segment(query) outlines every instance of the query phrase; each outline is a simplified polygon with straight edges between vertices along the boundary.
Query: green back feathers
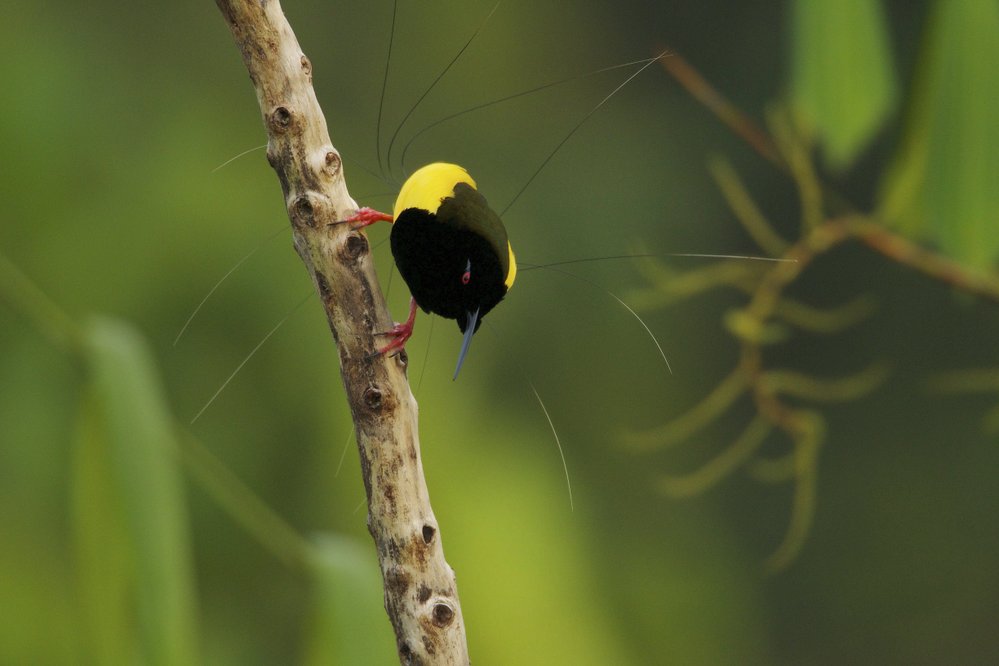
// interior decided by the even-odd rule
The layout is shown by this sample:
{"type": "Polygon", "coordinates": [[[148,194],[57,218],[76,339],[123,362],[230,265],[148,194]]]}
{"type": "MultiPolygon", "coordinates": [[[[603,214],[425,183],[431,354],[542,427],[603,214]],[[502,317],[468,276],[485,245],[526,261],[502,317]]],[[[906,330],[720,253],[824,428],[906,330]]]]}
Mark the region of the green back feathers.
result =
{"type": "Polygon", "coordinates": [[[394,218],[398,219],[405,210],[414,208],[434,214],[438,222],[460,229],[464,229],[482,237],[492,246],[503,269],[504,283],[507,289],[512,287],[516,274],[516,261],[501,219],[489,206],[484,197],[477,191],[475,182],[463,167],[453,164],[439,162],[427,165],[419,169],[408,178],[401,188],[394,207],[394,218]]]}

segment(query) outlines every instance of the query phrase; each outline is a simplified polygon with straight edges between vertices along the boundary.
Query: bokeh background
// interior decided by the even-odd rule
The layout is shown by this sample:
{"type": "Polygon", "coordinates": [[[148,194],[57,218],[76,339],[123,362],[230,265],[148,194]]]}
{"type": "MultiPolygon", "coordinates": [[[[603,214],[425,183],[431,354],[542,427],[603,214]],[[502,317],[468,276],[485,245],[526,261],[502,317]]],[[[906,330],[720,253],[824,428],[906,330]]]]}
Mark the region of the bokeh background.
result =
{"type": "MultiPolygon", "coordinates": [[[[280,188],[260,149],[216,170],[216,166],[265,141],[255,96],[231,36],[213,3],[15,2],[0,23],[3,112],[0,129],[0,663],[388,664],[395,660],[336,361],[324,315],[292,246],[280,188]],[[209,299],[175,347],[176,334],[216,281],[252,252],[209,299]],[[197,421],[189,423],[250,352],[283,321],[197,421]]],[[[795,333],[768,352],[768,363],[819,376],[845,376],[882,361],[892,372],[873,392],[819,408],[826,425],[817,467],[814,517],[795,557],[776,573],[765,566],[787,533],[796,485],[761,482],[741,466],[702,493],[682,500],[660,492],[662,477],[695,471],[725,450],[753,416],[747,399],[680,443],[640,453],[625,445],[630,435],[667,423],[701,401],[733,367],[739,351],[723,320],[746,300],[738,290],[716,290],[664,307],[651,307],[649,263],[610,260],[571,268],[637,307],[671,359],[669,375],[644,329],[612,297],[590,283],[550,271],[525,272],[477,338],[458,382],[450,381],[460,337],[452,323],[421,316],[409,348],[426,472],[448,559],[457,573],[472,658],[480,664],[694,664],[985,663],[999,658],[999,448],[987,417],[997,401],[985,370],[995,366],[999,305],[958,292],[851,243],[811,266],[794,289],[796,299],[827,308],[867,294],[878,306],[869,317],[835,336],[795,333]],[[984,370],[981,393],[932,391],[935,376],[975,367],[984,370]],[[544,399],[564,451],[575,504],[570,503],[555,439],[530,386],[544,399]]],[[[435,120],[472,105],[672,48],[760,124],[790,97],[812,115],[815,169],[860,212],[876,209],[908,146],[923,146],[923,171],[936,157],[974,193],[983,174],[995,177],[999,11],[991,0],[804,2],[745,1],[502,3],[468,50],[400,129],[401,119],[492,9],[492,2],[400,2],[384,103],[380,161],[375,133],[392,17],[392,3],[286,1],[285,10],[314,69],[315,84],[355,200],[389,209],[404,169],[441,158],[466,165],[496,208],[506,207],[554,148],[633,68],[587,77],[455,119],[421,135],[398,162],[405,141],[435,120]],[[809,96],[807,59],[862,85],[809,96]],[[846,130],[821,113],[843,102],[871,113],[846,130]],[[379,164],[397,127],[391,173],[379,164]]],[[[660,67],[650,67],[585,122],[504,216],[520,260],[535,263],[639,252],[761,253],[738,223],[708,171],[709,158],[725,157],[775,228],[793,239],[801,216],[795,185],[717,121],[660,67]]],[[[945,216],[944,229],[978,228],[963,244],[925,225],[923,237],[967,266],[987,271],[995,254],[995,199],[967,220],[945,216]]],[[[375,252],[394,315],[402,318],[408,297],[383,244],[375,252]]],[[[773,433],[759,455],[786,456],[793,444],[773,433]]],[[[708,259],[665,258],[675,272],[702,268],[708,259]]],[[[935,205],[916,196],[908,212],[935,205]]],[[[373,245],[389,231],[374,227],[373,245]]]]}

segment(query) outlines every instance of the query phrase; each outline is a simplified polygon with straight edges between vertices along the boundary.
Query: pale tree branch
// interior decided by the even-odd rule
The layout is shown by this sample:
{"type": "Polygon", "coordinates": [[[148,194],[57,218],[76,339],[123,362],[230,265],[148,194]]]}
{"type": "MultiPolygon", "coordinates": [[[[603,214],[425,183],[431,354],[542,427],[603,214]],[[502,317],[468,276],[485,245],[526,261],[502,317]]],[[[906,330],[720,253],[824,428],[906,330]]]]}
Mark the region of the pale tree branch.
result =
{"type": "Polygon", "coordinates": [[[268,136],[267,158],[279,177],[294,235],[294,244],[316,286],[339,351],[341,374],[354,421],[368,501],[368,527],[375,541],[383,575],[385,606],[395,631],[400,661],[404,664],[468,664],[467,647],[454,573],[444,558],[440,533],[429,499],[420,457],[416,404],[407,382],[405,353],[390,359],[377,354],[376,334],[388,330],[392,323],[376,278],[366,235],[338,222],[358,208],[347,192],[340,156],[332,143],[312,86],[311,63],[302,52],[277,0],[217,0],[253,81],[268,136]]]}

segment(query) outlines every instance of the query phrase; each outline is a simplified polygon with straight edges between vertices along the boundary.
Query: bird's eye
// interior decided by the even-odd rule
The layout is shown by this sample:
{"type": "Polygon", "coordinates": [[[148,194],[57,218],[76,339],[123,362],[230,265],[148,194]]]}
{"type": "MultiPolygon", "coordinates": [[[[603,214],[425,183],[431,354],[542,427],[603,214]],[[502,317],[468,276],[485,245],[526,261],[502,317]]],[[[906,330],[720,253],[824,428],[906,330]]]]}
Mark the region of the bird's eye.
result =
{"type": "Polygon", "coordinates": [[[467,261],[466,268],[461,278],[462,285],[469,285],[471,278],[471,270],[470,261],[467,261]]]}

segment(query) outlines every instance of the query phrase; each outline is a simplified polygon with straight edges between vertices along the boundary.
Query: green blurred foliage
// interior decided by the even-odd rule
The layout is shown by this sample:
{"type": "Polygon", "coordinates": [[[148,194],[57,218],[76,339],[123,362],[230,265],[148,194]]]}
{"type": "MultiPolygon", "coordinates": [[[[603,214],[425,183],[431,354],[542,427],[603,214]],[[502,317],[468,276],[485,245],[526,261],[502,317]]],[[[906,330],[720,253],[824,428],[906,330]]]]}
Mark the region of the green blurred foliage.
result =
{"type": "Polygon", "coordinates": [[[93,625],[97,644],[94,651],[101,662],[141,662],[165,666],[197,663],[197,616],[188,522],[173,426],[151,357],[141,337],[128,324],[99,318],[86,326],[83,336],[88,375],[71,480],[75,488],[72,505],[78,544],[82,616],[93,625]],[[140,648],[128,645],[131,634],[140,636],[140,648]],[[131,630],[129,616],[133,614],[137,630],[131,630]]]}
{"type": "Polygon", "coordinates": [[[326,534],[316,536],[315,553],[311,568],[314,573],[313,592],[313,616],[302,634],[306,637],[307,652],[303,663],[318,666],[334,663],[355,664],[359,666],[387,664],[395,660],[395,642],[391,627],[382,606],[381,581],[380,571],[368,545],[352,538],[326,534]]]}
{"type": "Polygon", "coordinates": [[[999,251],[999,190],[996,186],[999,163],[999,70],[999,3],[988,0],[955,0],[938,2],[933,7],[914,86],[903,148],[885,185],[883,214],[899,228],[940,245],[947,253],[983,271],[994,267],[999,251]]]}
{"type": "Polygon", "coordinates": [[[891,116],[897,101],[896,71],[880,0],[793,0],[792,6],[791,42],[791,101],[805,124],[817,134],[825,151],[824,155],[831,168],[842,170],[849,167],[891,116]]]}
{"type": "MultiPolygon", "coordinates": [[[[0,307],[0,663],[134,663],[136,651],[160,664],[137,624],[164,612],[162,631],[179,631],[177,664],[195,651],[209,664],[361,663],[391,663],[391,629],[383,618],[354,447],[336,471],[350,429],[325,316],[308,300],[250,361],[191,429],[198,440],[299,534],[337,534],[308,541],[305,566],[297,566],[246,524],[255,518],[201,476],[173,491],[175,466],[145,458],[135,476],[115,469],[113,424],[163,444],[169,414],[187,423],[257,343],[312,289],[288,238],[264,241],[287,224],[279,186],[260,150],[214,172],[217,165],[265,140],[255,97],[230,36],[213,3],[15,3],[0,23],[6,108],[1,124],[0,249],[81,326],[93,312],[128,320],[137,330],[82,328],[91,346],[58,345],[9,293],[0,307]],[[241,256],[260,248],[213,296],[176,348],[172,340],[198,302],[241,256]],[[178,589],[134,597],[146,583],[178,589]],[[175,595],[173,608],[142,608],[175,595]],[[126,491],[141,499],[121,512],[126,491]]],[[[450,380],[458,338],[452,323],[421,318],[410,348],[427,476],[449,562],[457,572],[472,657],[479,663],[705,664],[982,663],[999,651],[993,629],[999,618],[999,450],[977,425],[991,398],[939,396],[922,388],[935,371],[997,364],[992,337],[999,311],[848,246],[811,268],[794,289],[801,299],[833,306],[871,290],[881,305],[877,315],[838,337],[798,336],[773,361],[817,374],[856,370],[885,357],[899,370],[883,389],[862,400],[829,408],[814,525],[802,552],[788,571],[766,578],[761,566],[786,528],[790,490],[736,476],[695,500],[669,500],[655,490],[663,474],[694,470],[730,443],[753,412],[750,405],[681,446],[640,456],[621,447],[621,433],[659,425],[696,403],[731,366],[736,351],[720,322],[738,296],[726,293],[643,314],[671,357],[669,376],[641,327],[608,296],[562,274],[527,271],[489,320],[497,336],[479,336],[457,384],[450,380]],[[544,398],[565,449],[576,505],[570,512],[558,452],[524,374],[544,398]]],[[[662,70],[651,68],[592,117],[554,158],[505,217],[520,260],[537,263],[632,251],[757,253],[709,179],[709,155],[725,153],[767,216],[790,237],[799,222],[794,189],[689,98],[662,70]]],[[[813,29],[829,57],[861,35],[864,56],[821,65],[839,81],[854,81],[859,118],[814,121],[837,173],[830,177],[851,202],[868,207],[887,164],[914,154],[904,209],[938,216],[980,220],[982,185],[994,172],[995,71],[975,57],[987,49],[991,2],[895,2],[865,4],[864,27],[837,20],[813,29]],[[968,168],[968,189],[951,203],[927,185],[968,168]],[[891,82],[910,121],[902,142],[891,82]]],[[[469,50],[399,132],[402,139],[455,110],[673,47],[748,113],[758,118],[802,63],[787,61],[796,28],[789,2],[636,2],[503,4],[469,50]]],[[[375,130],[391,7],[388,3],[288,2],[284,7],[314,68],[315,83],[355,199],[387,207],[396,187],[366,173],[378,170],[375,130]]],[[[564,134],[627,75],[612,71],[489,108],[430,130],[410,146],[406,167],[444,158],[465,164],[495,206],[503,209],[564,134]]],[[[384,114],[382,149],[410,107],[492,7],[492,2],[402,4],[384,114]]],[[[959,259],[983,266],[996,254],[987,224],[968,242],[927,234],[959,259]]],[[[618,294],[642,281],[628,261],[573,268],[618,294]]],[[[408,296],[397,277],[383,280],[394,313],[404,313],[408,296]]],[[[390,276],[390,256],[376,249],[381,275],[390,276]]]]}

